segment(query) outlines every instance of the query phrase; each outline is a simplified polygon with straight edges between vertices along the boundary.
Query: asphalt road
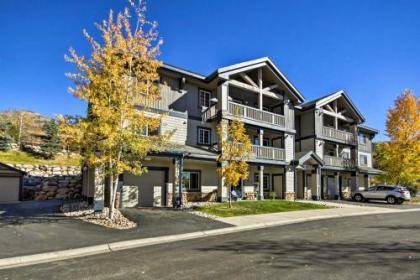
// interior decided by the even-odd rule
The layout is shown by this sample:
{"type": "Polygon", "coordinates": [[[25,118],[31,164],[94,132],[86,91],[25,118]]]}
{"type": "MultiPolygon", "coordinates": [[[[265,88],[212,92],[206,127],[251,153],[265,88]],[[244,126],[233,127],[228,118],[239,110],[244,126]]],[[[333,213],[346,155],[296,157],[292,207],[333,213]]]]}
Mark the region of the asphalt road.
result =
{"type": "Polygon", "coordinates": [[[77,259],[0,271],[0,279],[175,279],[341,279],[420,279],[420,222],[419,211],[411,213],[376,215],[325,220],[311,222],[198,239],[123,251],[77,259]]]}

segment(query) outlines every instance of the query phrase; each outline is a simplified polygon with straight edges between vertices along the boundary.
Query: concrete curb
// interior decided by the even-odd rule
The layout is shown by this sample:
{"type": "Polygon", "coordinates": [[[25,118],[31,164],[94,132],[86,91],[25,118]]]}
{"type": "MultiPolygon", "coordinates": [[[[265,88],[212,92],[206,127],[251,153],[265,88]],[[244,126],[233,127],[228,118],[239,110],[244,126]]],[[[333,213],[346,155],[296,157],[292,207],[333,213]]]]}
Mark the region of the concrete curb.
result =
{"type": "Polygon", "coordinates": [[[130,240],[85,247],[37,254],[13,257],[0,259],[0,270],[44,263],[63,260],[88,256],[117,251],[137,248],[160,244],[169,243],[173,242],[227,234],[285,225],[321,220],[328,219],[359,216],[382,214],[390,214],[410,212],[418,212],[420,209],[414,209],[398,210],[385,209],[380,211],[361,213],[335,214],[304,218],[293,219],[295,220],[272,222],[258,223],[250,225],[229,227],[220,229],[210,230],[181,234],[156,237],[130,240]]]}

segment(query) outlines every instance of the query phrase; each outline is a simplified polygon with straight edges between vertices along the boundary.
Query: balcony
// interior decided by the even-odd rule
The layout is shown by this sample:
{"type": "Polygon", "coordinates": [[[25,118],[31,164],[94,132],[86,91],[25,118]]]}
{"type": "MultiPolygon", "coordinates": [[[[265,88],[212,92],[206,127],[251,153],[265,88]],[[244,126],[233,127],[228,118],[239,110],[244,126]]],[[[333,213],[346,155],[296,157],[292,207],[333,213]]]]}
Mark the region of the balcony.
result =
{"type": "Polygon", "coordinates": [[[335,129],[330,127],[323,126],[322,129],[322,136],[329,139],[336,141],[342,142],[348,144],[354,144],[355,140],[354,134],[349,132],[344,131],[335,129]]]}
{"type": "Polygon", "coordinates": [[[323,160],[326,166],[330,166],[344,168],[350,168],[354,167],[354,163],[353,160],[345,158],[330,156],[324,155],[324,156],[323,160]]]}
{"type": "Polygon", "coordinates": [[[212,105],[204,111],[202,113],[202,121],[205,122],[210,120],[216,117],[217,115],[217,109],[216,105],[212,105]]]}
{"type": "Polygon", "coordinates": [[[252,152],[253,156],[255,159],[276,160],[284,161],[285,159],[285,150],[280,148],[264,146],[254,145],[252,145],[252,152]]]}
{"type": "Polygon", "coordinates": [[[245,123],[247,123],[247,120],[252,122],[254,124],[268,124],[280,128],[285,128],[285,120],[284,116],[261,110],[248,106],[231,102],[228,102],[228,113],[233,116],[237,116],[242,118],[245,123]]]}

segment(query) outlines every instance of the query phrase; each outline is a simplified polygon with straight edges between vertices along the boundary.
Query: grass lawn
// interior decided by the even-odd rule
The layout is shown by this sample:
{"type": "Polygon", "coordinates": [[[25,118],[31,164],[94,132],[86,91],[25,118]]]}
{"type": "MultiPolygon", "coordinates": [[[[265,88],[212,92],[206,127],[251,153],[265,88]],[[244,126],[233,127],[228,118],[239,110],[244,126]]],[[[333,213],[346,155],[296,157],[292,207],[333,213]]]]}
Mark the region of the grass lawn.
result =
{"type": "Polygon", "coordinates": [[[418,194],[416,197],[412,197],[409,203],[416,204],[420,204],[420,197],[418,194]]]}
{"type": "Polygon", "coordinates": [[[232,208],[229,208],[229,203],[221,203],[195,208],[199,211],[212,215],[220,217],[228,217],[248,215],[263,214],[271,213],[292,211],[307,210],[322,209],[326,209],[331,208],[326,206],[310,203],[295,202],[291,201],[279,200],[265,200],[263,201],[241,201],[232,203],[232,208]]]}
{"type": "Polygon", "coordinates": [[[0,162],[8,164],[19,164],[42,165],[47,165],[70,166],[80,166],[80,157],[57,156],[54,160],[46,160],[41,158],[35,157],[32,155],[24,152],[18,151],[10,151],[8,152],[0,152],[0,162]]]}

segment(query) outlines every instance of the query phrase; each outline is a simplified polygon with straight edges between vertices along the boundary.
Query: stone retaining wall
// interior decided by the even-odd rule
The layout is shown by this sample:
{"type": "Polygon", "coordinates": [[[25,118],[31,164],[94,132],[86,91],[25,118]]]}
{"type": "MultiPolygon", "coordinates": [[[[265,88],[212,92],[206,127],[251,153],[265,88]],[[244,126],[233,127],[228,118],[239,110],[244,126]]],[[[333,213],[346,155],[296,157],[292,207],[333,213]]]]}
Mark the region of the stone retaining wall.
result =
{"type": "Polygon", "coordinates": [[[24,177],[23,182],[23,200],[38,200],[57,199],[78,198],[81,196],[82,184],[81,168],[76,166],[57,166],[35,165],[28,165],[16,164],[12,166],[27,173],[24,177]]]}

